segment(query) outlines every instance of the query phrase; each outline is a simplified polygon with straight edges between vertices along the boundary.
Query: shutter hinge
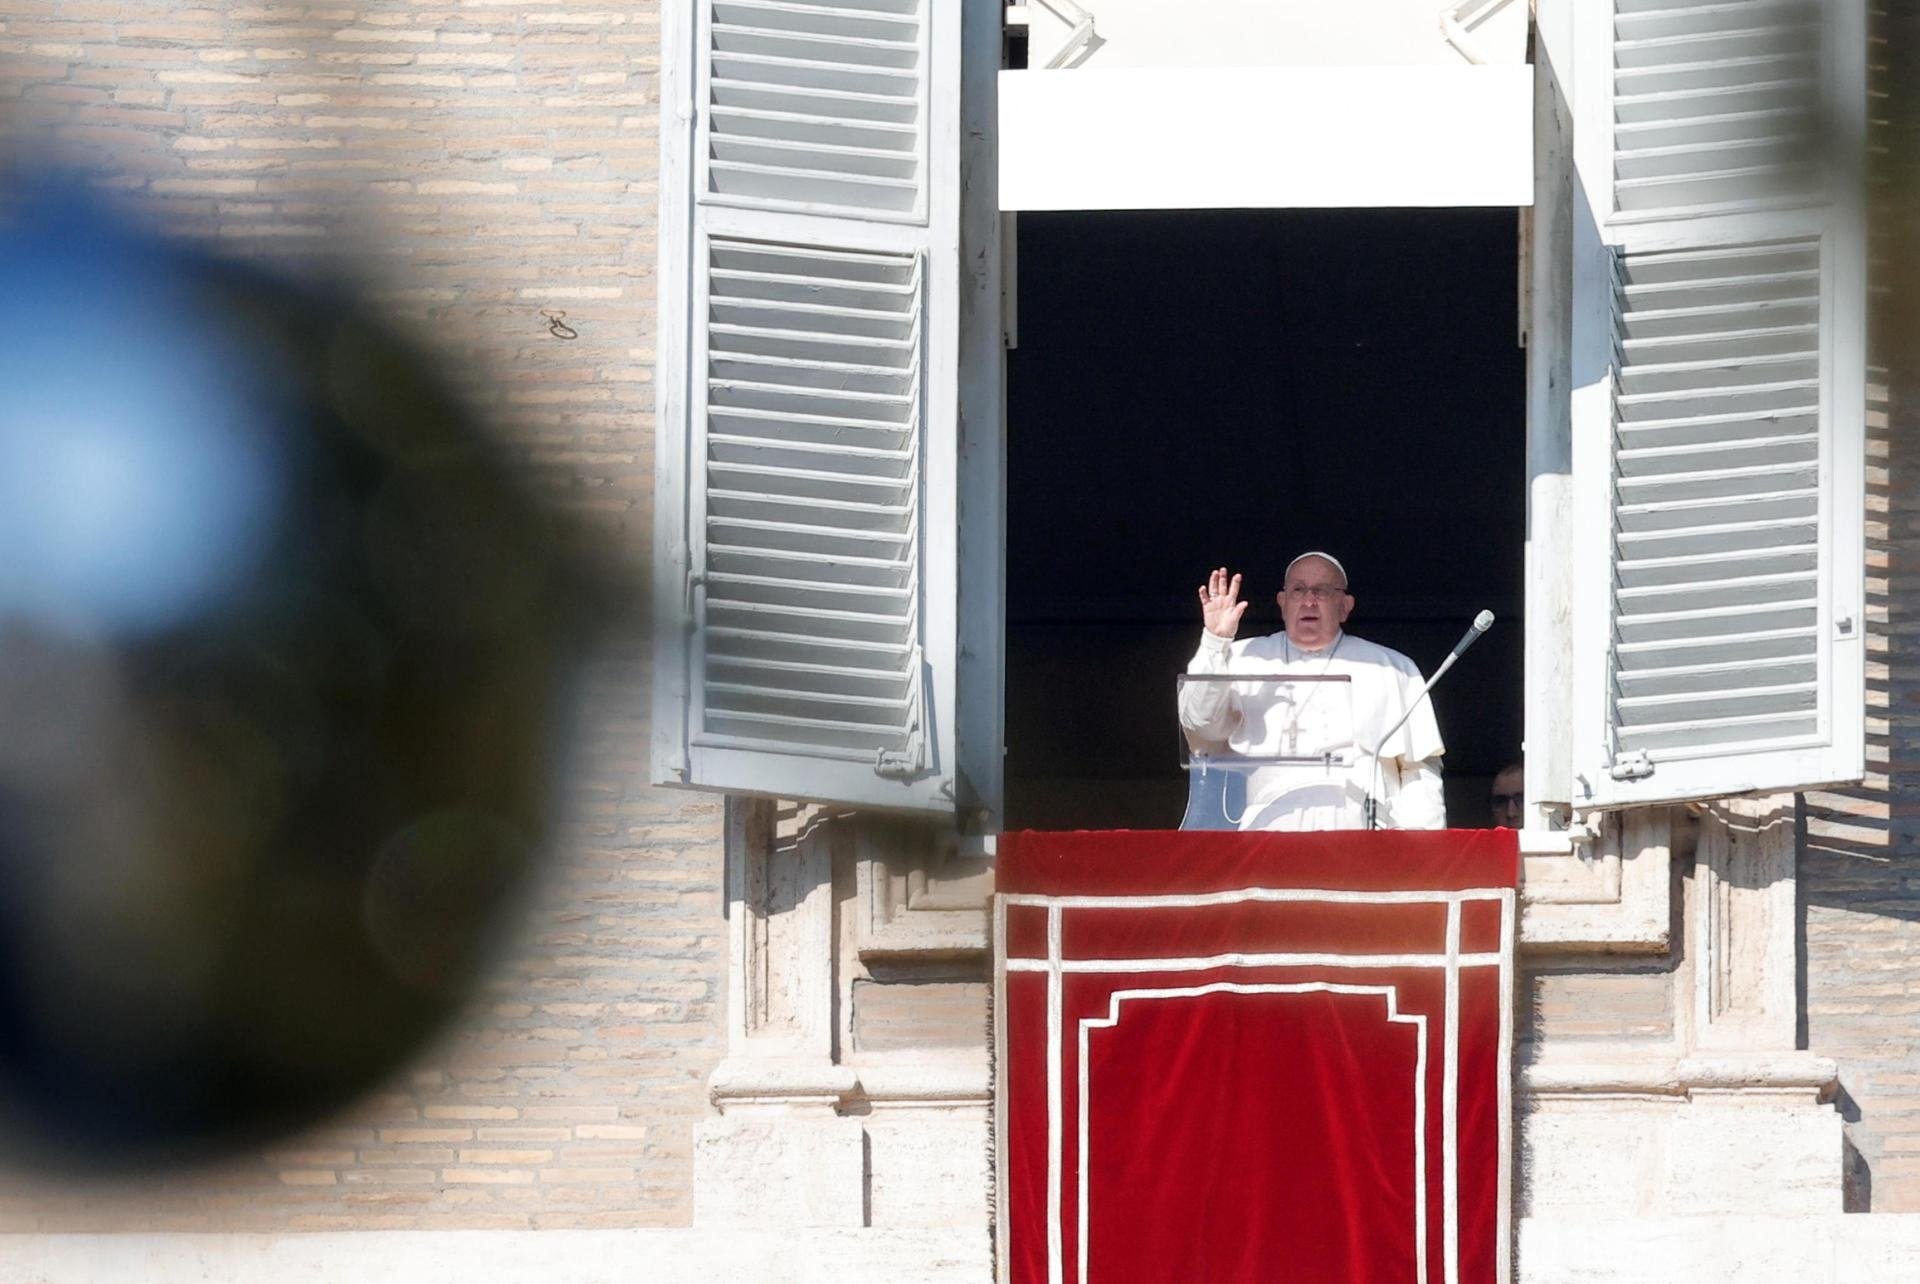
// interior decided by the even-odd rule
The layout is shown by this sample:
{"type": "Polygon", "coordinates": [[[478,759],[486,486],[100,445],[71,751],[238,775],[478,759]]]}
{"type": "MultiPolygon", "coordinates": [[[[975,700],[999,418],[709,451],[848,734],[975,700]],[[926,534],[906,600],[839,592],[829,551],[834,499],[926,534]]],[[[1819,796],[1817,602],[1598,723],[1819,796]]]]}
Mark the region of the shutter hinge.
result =
{"type": "Polygon", "coordinates": [[[922,765],[919,738],[916,730],[905,749],[891,751],[883,749],[877,751],[874,772],[882,778],[906,781],[918,775],[922,765]]]}
{"type": "Polygon", "coordinates": [[[1655,766],[1645,750],[1635,750],[1622,753],[1608,770],[1612,779],[1624,781],[1642,779],[1654,774],[1655,766]]]}
{"type": "Polygon", "coordinates": [[[917,643],[910,652],[909,665],[911,695],[907,710],[906,741],[903,747],[895,750],[881,749],[876,752],[874,772],[883,778],[903,781],[912,779],[921,773],[925,766],[924,709],[924,693],[925,681],[921,648],[917,643]]]}

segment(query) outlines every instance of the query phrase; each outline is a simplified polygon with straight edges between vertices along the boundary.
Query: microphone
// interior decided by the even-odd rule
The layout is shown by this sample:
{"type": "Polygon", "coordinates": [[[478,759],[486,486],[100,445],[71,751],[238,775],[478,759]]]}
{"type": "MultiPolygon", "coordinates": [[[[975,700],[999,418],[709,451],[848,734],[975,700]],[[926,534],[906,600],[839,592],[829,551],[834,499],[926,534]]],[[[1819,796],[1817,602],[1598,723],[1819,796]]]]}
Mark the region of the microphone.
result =
{"type": "Polygon", "coordinates": [[[1474,642],[1490,629],[1495,620],[1493,612],[1482,609],[1449,655],[1426,681],[1420,691],[1389,730],[1379,738],[1372,751],[1373,765],[1370,787],[1365,802],[1364,812],[1368,830],[1377,828],[1378,800],[1376,796],[1380,781],[1380,754],[1385,745],[1404,725],[1414,711],[1443,676],[1474,642]]]}
{"type": "Polygon", "coordinates": [[[1491,627],[1496,617],[1490,610],[1482,610],[1476,616],[1467,631],[1453,649],[1448,659],[1436,673],[1435,678],[1456,660],[1491,627]]]}

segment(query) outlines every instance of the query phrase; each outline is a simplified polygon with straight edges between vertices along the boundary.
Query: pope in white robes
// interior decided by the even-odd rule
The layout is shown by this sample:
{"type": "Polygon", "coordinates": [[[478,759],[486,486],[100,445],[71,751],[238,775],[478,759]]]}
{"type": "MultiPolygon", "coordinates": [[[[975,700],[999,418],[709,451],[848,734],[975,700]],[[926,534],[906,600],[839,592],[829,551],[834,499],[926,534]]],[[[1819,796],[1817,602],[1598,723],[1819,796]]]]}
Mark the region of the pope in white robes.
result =
{"type": "Polygon", "coordinates": [[[1190,675],[1248,675],[1248,682],[1190,681],[1183,684],[1179,702],[1180,723],[1195,753],[1236,755],[1268,760],[1247,770],[1244,807],[1226,819],[1243,829],[1317,830],[1364,828],[1368,796],[1378,799],[1378,825],[1388,828],[1445,828],[1440,759],[1445,750],[1429,700],[1415,702],[1424,680],[1408,657],[1343,631],[1354,605],[1343,566],[1328,553],[1304,553],[1288,565],[1278,598],[1286,628],[1271,636],[1235,640],[1247,603],[1239,599],[1241,576],[1217,568],[1199,590],[1204,626],[1200,644],[1187,669],[1190,675]],[[1372,748],[1405,713],[1406,721],[1382,747],[1376,771],[1372,748]]]}

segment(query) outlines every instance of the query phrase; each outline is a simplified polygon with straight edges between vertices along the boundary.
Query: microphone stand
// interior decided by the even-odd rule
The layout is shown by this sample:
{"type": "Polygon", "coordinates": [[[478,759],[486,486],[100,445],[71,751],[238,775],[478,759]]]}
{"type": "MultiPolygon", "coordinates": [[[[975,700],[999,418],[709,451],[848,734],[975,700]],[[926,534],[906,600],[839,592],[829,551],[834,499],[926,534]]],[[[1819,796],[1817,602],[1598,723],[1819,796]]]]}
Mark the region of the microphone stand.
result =
{"type": "Polygon", "coordinates": [[[1379,800],[1377,796],[1381,780],[1381,752],[1388,740],[1398,733],[1431,690],[1458,660],[1468,647],[1490,628],[1494,618],[1491,612],[1482,610],[1464,636],[1445,660],[1425,682],[1415,699],[1409,703],[1397,721],[1375,744],[1371,754],[1373,763],[1364,810],[1367,830],[1378,829],[1379,800]]]}

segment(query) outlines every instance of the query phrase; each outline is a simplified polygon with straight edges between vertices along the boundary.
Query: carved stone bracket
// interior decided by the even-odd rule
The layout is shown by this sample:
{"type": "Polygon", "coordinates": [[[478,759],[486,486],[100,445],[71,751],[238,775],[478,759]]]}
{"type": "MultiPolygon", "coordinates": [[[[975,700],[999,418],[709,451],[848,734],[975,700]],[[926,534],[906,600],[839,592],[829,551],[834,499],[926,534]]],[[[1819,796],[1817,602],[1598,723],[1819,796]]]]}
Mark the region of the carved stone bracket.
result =
{"type": "Polygon", "coordinates": [[[861,961],[883,960],[891,956],[984,958],[989,947],[987,903],[993,889],[991,840],[966,839],[922,823],[862,815],[855,828],[856,901],[855,946],[861,961]]]}
{"type": "Polygon", "coordinates": [[[729,798],[726,808],[726,844],[729,922],[729,1060],[831,1063],[833,1048],[833,918],[830,835],[822,817],[760,799],[729,798]]]}
{"type": "Polygon", "coordinates": [[[702,1227],[806,1228],[959,1224],[985,1204],[986,1169],[981,1145],[990,1095],[984,1017],[971,1017],[972,994],[983,991],[991,856],[921,822],[738,798],[727,802],[726,844],[729,929],[728,1054],[708,1080],[717,1114],[695,1128],[694,1219],[702,1227]],[[871,996],[873,1047],[860,1047],[853,1018],[860,986],[871,996]],[[923,1030],[945,1036],[920,1041],[923,1030]]]}
{"type": "Polygon", "coordinates": [[[728,1054],[709,1079],[710,1098],[721,1113],[697,1126],[694,1141],[694,1221],[702,1227],[860,1227],[866,1224],[866,1143],[860,1120],[842,1116],[841,1107],[859,1091],[855,1072],[835,1062],[833,846],[838,828],[826,813],[756,799],[730,798],[725,809],[729,938],[728,1054]]]}
{"type": "Polygon", "coordinates": [[[1761,797],[1724,799],[1709,806],[1702,818],[1689,913],[1694,949],[1692,1000],[1693,1044],[1697,1049],[1786,1050],[1795,1046],[1797,1021],[1796,864],[1797,852],[1795,798],[1790,793],[1761,797]]]}
{"type": "Polygon", "coordinates": [[[1594,831],[1590,842],[1573,842],[1565,832],[1523,831],[1520,838],[1523,866],[1520,945],[1533,950],[1662,953],[1669,948],[1671,933],[1671,863],[1673,836],[1672,809],[1656,808],[1598,815],[1590,823],[1594,831]]]}

